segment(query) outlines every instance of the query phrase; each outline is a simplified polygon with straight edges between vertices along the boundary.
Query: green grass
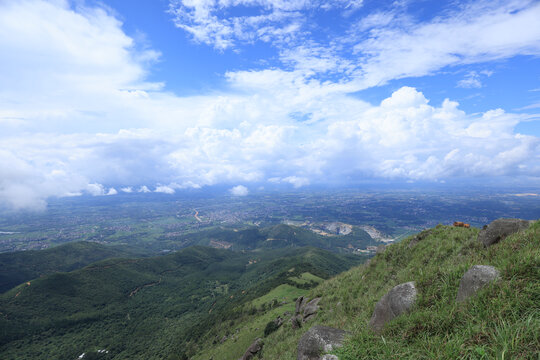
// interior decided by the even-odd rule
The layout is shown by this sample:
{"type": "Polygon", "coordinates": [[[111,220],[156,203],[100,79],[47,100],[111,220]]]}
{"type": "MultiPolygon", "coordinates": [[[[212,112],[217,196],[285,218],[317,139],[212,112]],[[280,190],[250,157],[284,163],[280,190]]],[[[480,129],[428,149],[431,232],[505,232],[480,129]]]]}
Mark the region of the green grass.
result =
{"type": "Polygon", "coordinates": [[[275,301],[278,303],[284,302],[290,302],[295,300],[295,299],[308,293],[308,290],[300,289],[294,286],[287,284],[282,284],[275,288],[267,294],[256,299],[252,301],[252,306],[259,307],[264,304],[269,304],[275,301]]]}
{"type": "Polygon", "coordinates": [[[325,280],[321,278],[308,272],[303,272],[305,273],[300,274],[300,276],[295,277],[291,277],[288,279],[295,283],[300,285],[304,284],[313,283],[311,282],[318,283],[319,283],[325,280]]]}
{"type": "MultiPolygon", "coordinates": [[[[218,341],[214,347],[208,344],[203,351],[191,359],[196,360],[221,359],[236,359],[241,358],[245,351],[255,339],[264,337],[264,331],[266,324],[287,312],[292,313],[295,307],[294,302],[290,302],[286,304],[270,310],[261,315],[247,317],[242,319],[232,327],[226,325],[222,327],[222,335],[228,335],[228,339],[222,344],[218,341]],[[236,329],[240,330],[237,333],[236,329]]],[[[287,323],[282,326],[290,325],[287,323]]]]}
{"type": "Polygon", "coordinates": [[[368,359],[540,359],[540,222],[536,222],[526,231],[512,235],[500,243],[486,249],[475,240],[479,229],[469,229],[437,226],[429,236],[410,249],[411,237],[389,247],[366,265],[357,267],[323,283],[312,290],[308,296],[323,296],[320,304],[322,309],[312,324],[296,331],[286,326],[265,338],[264,359],[296,359],[296,344],[302,334],[315,324],[322,324],[350,331],[345,344],[337,353],[341,360],[368,359]],[[393,286],[408,281],[415,281],[419,292],[418,299],[411,313],[398,317],[388,324],[380,335],[373,334],[367,326],[375,304],[393,286]],[[492,265],[501,271],[501,279],[480,291],[476,296],[461,304],[455,302],[460,279],[471,266],[477,264],[492,265]]]}

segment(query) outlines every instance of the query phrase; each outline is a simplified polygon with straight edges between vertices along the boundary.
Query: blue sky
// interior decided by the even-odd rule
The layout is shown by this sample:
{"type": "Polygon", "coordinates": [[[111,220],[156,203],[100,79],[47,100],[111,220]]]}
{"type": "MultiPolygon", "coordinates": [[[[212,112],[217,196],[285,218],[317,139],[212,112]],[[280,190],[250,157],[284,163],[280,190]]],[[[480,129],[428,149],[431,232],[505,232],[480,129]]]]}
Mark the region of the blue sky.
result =
{"type": "Polygon", "coordinates": [[[43,208],[51,196],[100,195],[147,191],[168,193],[217,185],[229,186],[232,194],[241,196],[260,188],[280,186],[291,188],[328,184],[352,186],[368,181],[537,185],[540,179],[540,1],[523,0],[496,1],[252,0],[158,0],[136,1],[0,0],[0,201],[12,208],[43,208]]]}

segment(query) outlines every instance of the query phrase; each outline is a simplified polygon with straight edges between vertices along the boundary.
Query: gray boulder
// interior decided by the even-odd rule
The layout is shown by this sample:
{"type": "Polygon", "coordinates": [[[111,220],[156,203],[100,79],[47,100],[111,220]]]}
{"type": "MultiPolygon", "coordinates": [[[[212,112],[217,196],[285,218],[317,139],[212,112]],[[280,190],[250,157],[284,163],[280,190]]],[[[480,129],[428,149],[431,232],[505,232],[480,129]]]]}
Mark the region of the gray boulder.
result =
{"type": "Polygon", "coordinates": [[[369,324],[372,330],[379,333],[383,328],[385,324],[401,314],[409,311],[414,304],[417,296],[417,291],[413,282],[408,282],[396,286],[393,288],[379,300],[375,306],[375,308],[369,324]]]}
{"type": "Polygon", "coordinates": [[[315,298],[307,303],[304,308],[303,311],[303,322],[307,321],[316,315],[316,314],[319,309],[319,308],[318,304],[321,299],[322,298],[315,298]]]}
{"type": "Polygon", "coordinates": [[[343,340],[346,334],[343,330],[317,325],[308,330],[301,338],[298,344],[297,351],[297,360],[320,360],[324,358],[324,354],[342,346],[343,340]]]}
{"type": "Polygon", "coordinates": [[[477,293],[478,291],[489,283],[496,280],[500,277],[499,271],[495,268],[491,266],[481,265],[475,265],[464,274],[460,282],[456,300],[458,302],[462,302],[477,293]]]}
{"type": "Polygon", "coordinates": [[[483,228],[478,235],[478,239],[486,248],[502,240],[508,236],[516,232],[527,229],[532,222],[527,220],[517,219],[501,218],[492,222],[488,226],[483,228]]]}
{"type": "Polygon", "coordinates": [[[262,350],[263,344],[262,339],[258,338],[250,345],[242,357],[241,360],[249,360],[254,359],[257,354],[262,350]]]}

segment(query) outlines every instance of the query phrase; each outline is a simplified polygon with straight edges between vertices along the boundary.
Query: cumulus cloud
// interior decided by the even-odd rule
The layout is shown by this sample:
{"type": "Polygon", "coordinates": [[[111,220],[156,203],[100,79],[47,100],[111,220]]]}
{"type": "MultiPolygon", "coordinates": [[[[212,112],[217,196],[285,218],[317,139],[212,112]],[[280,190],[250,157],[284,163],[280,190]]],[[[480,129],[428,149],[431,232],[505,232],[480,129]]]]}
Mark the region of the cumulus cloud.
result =
{"type": "Polygon", "coordinates": [[[234,196],[247,196],[249,192],[248,188],[242,185],[238,185],[234,187],[228,190],[234,196]]]}
{"type": "Polygon", "coordinates": [[[290,184],[294,186],[294,188],[298,188],[309,185],[310,184],[310,180],[308,178],[304,177],[292,176],[282,178],[278,177],[274,177],[267,179],[268,182],[276,184],[281,184],[286,183],[290,184]]]}
{"type": "Polygon", "coordinates": [[[118,191],[114,188],[110,188],[107,193],[106,195],[110,196],[113,195],[117,195],[118,193],[118,191]]]}
{"type": "Polygon", "coordinates": [[[154,192],[159,193],[170,194],[174,194],[175,192],[175,191],[172,187],[164,185],[160,185],[155,188],[154,192]]]}
{"type": "MultiPolygon", "coordinates": [[[[49,180],[54,191],[44,192],[38,199],[45,200],[47,196],[62,196],[69,192],[84,190],[94,195],[104,195],[109,191],[101,183],[117,183],[122,179],[134,180],[143,177],[147,183],[165,183],[169,185],[157,185],[154,191],[171,194],[177,189],[194,188],[228,182],[260,182],[267,181],[299,187],[322,181],[347,182],[369,178],[432,180],[456,177],[495,176],[540,176],[539,162],[540,140],[536,137],[516,134],[513,129],[519,122],[529,120],[528,116],[509,113],[499,109],[476,115],[463,113],[457,102],[446,100],[440,105],[431,105],[422,93],[412,87],[403,87],[376,106],[367,106],[359,100],[355,101],[344,95],[340,97],[334,95],[335,107],[342,107],[341,117],[313,124],[284,122],[278,125],[251,124],[241,123],[231,130],[206,127],[193,127],[173,135],[166,131],[130,132],[89,135],[49,135],[37,134],[24,138],[4,140],[4,145],[26,155],[26,161],[19,160],[20,174],[6,179],[6,171],[2,172],[3,184],[26,184],[15,179],[29,178],[28,189],[41,181],[47,172],[53,174],[50,164],[56,164],[62,171],[49,176],[49,180]],[[104,149],[130,149],[127,153],[121,155],[104,149]],[[149,162],[137,163],[146,156],[149,162]],[[130,147],[134,141],[141,146],[130,147]]],[[[147,186],[140,186],[138,192],[151,192],[147,186]]],[[[6,169],[14,169],[14,165],[6,165],[6,169]]]]}
{"type": "Polygon", "coordinates": [[[139,193],[148,193],[152,192],[146,185],[142,185],[144,186],[141,186],[138,190],[139,193]]]}
{"type": "Polygon", "coordinates": [[[120,190],[125,193],[133,193],[133,191],[134,191],[132,187],[122,187],[120,190]]]}
{"type": "Polygon", "coordinates": [[[46,206],[46,199],[49,197],[72,196],[78,194],[81,190],[85,189],[88,182],[85,178],[77,174],[73,173],[55,159],[51,159],[37,166],[32,158],[28,158],[19,148],[0,147],[0,207],[6,207],[20,209],[44,209],[46,206]]]}
{"type": "Polygon", "coordinates": [[[86,189],[88,192],[89,193],[94,196],[101,196],[105,195],[105,189],[103,185],[95,183],[92,183],[87,185],[86,189]]]}

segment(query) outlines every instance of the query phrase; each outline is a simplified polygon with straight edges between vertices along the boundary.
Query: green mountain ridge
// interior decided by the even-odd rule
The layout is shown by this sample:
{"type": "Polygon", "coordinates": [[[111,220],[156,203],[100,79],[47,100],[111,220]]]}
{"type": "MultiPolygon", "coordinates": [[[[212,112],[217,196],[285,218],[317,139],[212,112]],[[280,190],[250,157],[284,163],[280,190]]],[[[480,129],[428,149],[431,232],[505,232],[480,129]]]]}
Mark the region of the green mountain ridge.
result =
{"type": "MultiPolygon", "coordinates": [[[[351,234],[343,236],[323,236],[306,229],[282,224],[262,228],[250,227],[242,229],[216,228],[208,229],[193,233],[188,233],[166,241],[180,244],[179,249],[198,245],[239,251],[244,250],[262,250],[311,246],[340,253],[352,252],[349,247],[357,248],[364,247],[373,240],[362,229],[355,229],[351,234]]],[[[75,270],[104,259],[115,258],[147,257],[151,255],[146,249],[124,245],[105,245],[93,242],[80,241],[67,243],[44,250],[36,250],[0,253],[0,294],[22,283],[44,275],[60,272],[67,272],[75,270]]]]}
{"type": "Polygon", "coordinates": [[[132,257],[144,256],[142,252],[134,248],[123,246],[107,246],[92,242],[72,242],[44,250],[34,250],[4,253],[0,253],[0,294],[26,281],[42,276],[58,272],[68,272],[81,268],[97,261],[109,258],[132,257]]]}
{"type": "Polygon", "coordinates": [[[234,229],[217,227],[196,232],[177,236],[174,240],[184,246],[199,245],[229,248],[235,250],[273,249],[291,247],[298,247],[311,246],[336,252],[350,252],[352,248],[364,248],[373,241],[367,232],[358,228],[354,228],[350,234],[344,235],[336,235],[326,236],[318,234],[310,230],[295,226],[282,224],[265,227],[250,227],[242,229],[234,229]]]}

